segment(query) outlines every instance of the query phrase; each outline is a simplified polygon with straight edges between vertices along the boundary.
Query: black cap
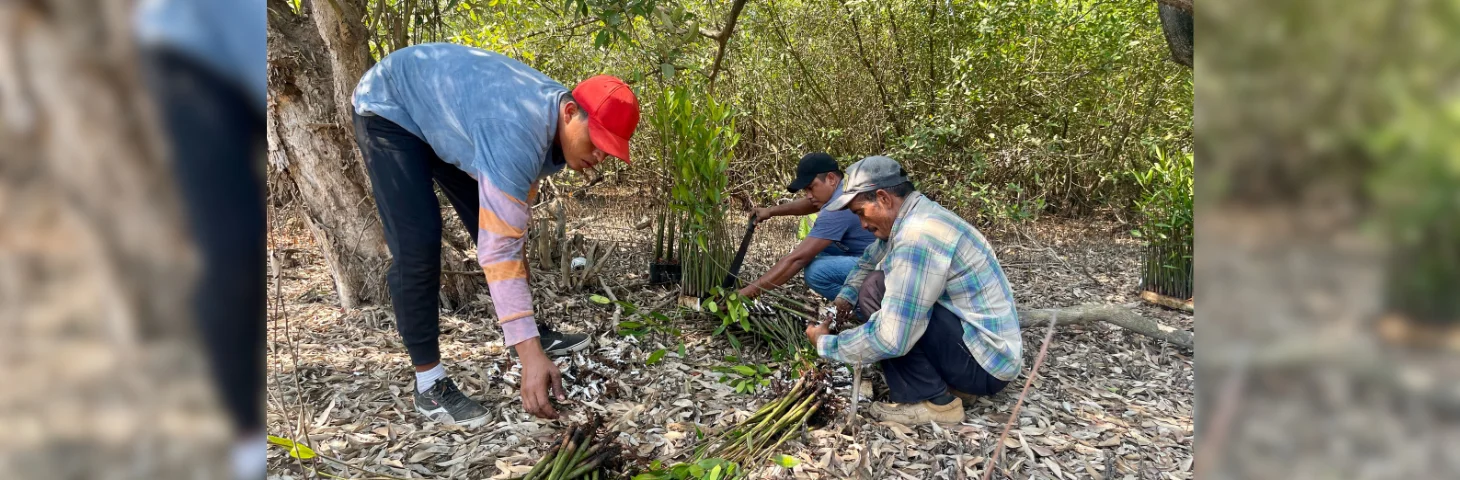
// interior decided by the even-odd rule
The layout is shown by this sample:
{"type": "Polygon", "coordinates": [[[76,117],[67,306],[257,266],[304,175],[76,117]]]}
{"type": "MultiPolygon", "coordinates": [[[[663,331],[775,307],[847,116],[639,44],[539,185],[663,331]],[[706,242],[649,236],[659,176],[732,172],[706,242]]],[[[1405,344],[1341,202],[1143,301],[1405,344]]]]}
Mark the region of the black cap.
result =
{"type": "Polygon", "coordinates": [[[807,187],[819,174],[838,171],[839,167],[835,159],[827,153],[821,152],[816,152],[805,155],[801,158],[796,171],[796,177],[787,187],[789,192],[794,193],[807,187]]]}

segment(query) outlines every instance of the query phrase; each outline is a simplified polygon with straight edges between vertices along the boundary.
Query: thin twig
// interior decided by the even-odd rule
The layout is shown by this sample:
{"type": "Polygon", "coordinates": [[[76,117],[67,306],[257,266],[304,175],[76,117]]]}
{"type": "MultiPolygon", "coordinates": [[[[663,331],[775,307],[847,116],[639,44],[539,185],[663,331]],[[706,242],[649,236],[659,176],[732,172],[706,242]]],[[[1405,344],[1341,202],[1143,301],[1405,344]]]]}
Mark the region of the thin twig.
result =
{"type": "Polygon", "coordinates": [[[853,368],[853,380],[851,391],[851,403],[847,423],[851,435],[856,435],[859,429],[858,406],[862,379],[861,377],[862,363],[854,363],[853,368]]]}
{"type": "MultiPolygon", "coordinates": [[[[298,397],[302,399],[303,390],[299,380],[299,367],[297,345],[292,336],[292,331],[287,314],[287,309],[282,305],[281,275],[276,274],[273,282],[274,292],[275,319],[282,319],[285,330],[284,336],[289,345],[289,351],[292,361],[294,381],[296,386],[298,397]]],[[[276,248],[276,244],[272,230],[276,222],[271,222],[268,242],[271,248],[275,248],[272,259],[275,267],[279,267],[279,259],[276,248]]],[[[298,420],[299,424],[296,432],[305,431],[306,414],[301,403],[298,420]]],[[[308,448],[317,451],[306,433],[302,436],[308,448]]],[[[295,456],[296,462],[301,469],[314,470],[305,466],[302,458],[295,456]]]]}
{"type": "MultiPolygon", "coordinates": [[[[1198,442],[1200,457],[1207,459],[1197,463],[1194,473],[1199,476],[1205,476],[1212,465],[1220,462],[1230,428],[1243,399],[1243,392],[1247,383],[1248,364],[1242,360],[1228,376],[1221,389],[1221,395],[1210,427],[1198,442]]],[[[1251,358],[1243,355],[1242,359],[1251,358]]]]}
{"type": "Polygon", "coordinates": [[[340,459],[316,452],[315,453],[316,457],[340,464],[350,469],[354,469],[371,475],[377,476],[360,480],[373,480],[381,478],[395,480],[406,480],[404,478],[382,473],[372,471],[358,466],[352,465],[340,459]]]}
{"type": "Polygon", "coordinates": [[[622,308],[618,303],[618,300],[608,285],[604,282],[600,282],[601,285],[604,291],[607,295],[615,304],[614,312],[610,327],[616,329],[620,319],[622,308]]]}
{"type": "Polygon", "coordinates": [[[1031,369],[1025,384],[995,447],[994,452],[991,456],[989,462],[985,465],[984,474],[981,478],[987,480],[991,478],[994,468],[1004,447],[1004,442],[1013,425],[1017,422],[1019,411],[1028,392],[1046,355],[1048,347],[1052,340],[1056,325],[1058,313],[1051,316],[1047,332],[1040,350],[1031,369]]]}
{"type": "Polygon", "coordinates": [[[1041,245],[1044,251],[1048,253],[1050,257],[1057,261],[1062,266],[1071,273],[1081,274],[1097,285],[1104,286],[1104,283],[1096,278],[1082,265],[1083,271],[1076,270],[1069,262],[1059,256],[1057,252],[1051,247],[1047,245],[1041,245]]]}

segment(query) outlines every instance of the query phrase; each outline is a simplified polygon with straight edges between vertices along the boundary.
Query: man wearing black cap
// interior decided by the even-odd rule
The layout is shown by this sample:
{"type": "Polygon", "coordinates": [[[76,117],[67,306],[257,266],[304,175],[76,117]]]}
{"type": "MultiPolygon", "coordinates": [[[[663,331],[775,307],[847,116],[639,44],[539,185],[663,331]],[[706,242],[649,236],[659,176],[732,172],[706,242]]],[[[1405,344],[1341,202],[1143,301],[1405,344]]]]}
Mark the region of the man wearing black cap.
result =
{"type": "Polygon", "coordinates": [[[857,260],[876,237],[862,227],[856,215],[844,210],[827,211],[822,208],[828,201],[841,193],[842,173],[835,159],[828,154],[819,152],[806,155],[799,161],[796,178],[786,187],[791,193],[804,192],[804,199],[772,207],[753,209],[756,222],[777,216],[819,214],[810,232],[790,253],[781,259],[765,274],[740,290],[740,295],[753,298],[763,291],[777,288],[804,268],[806,284],[827,300],[836,298],[846,277],[857,265],[857,260]]]}

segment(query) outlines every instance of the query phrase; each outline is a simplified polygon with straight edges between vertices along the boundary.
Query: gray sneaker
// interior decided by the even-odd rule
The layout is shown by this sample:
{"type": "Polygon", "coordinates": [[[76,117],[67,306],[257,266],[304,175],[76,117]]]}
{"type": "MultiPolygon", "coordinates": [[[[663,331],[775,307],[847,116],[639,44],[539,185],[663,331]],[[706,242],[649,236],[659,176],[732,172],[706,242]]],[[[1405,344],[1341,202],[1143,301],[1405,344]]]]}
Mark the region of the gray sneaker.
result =
{"type": "MultiPolygon", "coordinates": [[[[550,357],[561,357],[569,355],[573,352],[582,350],[590,345],[590,335],[558,332],[544,327],[539,327],[539,340],[545,353],[550,357]]],[[[517,357],[515,346],[509,348],[512,357],[517,357]]]]}
{"type": "Polygon", "coordinates": [[[467,428],[476,428],[482,426],[488,418],[488,412],[481,404],[462,393],[450,378],[441,378],[435,382],[433,386],[425,392],[416,392],[414,399],[415,407],[418,412],[434,421],[458,425],[467,428]]]}

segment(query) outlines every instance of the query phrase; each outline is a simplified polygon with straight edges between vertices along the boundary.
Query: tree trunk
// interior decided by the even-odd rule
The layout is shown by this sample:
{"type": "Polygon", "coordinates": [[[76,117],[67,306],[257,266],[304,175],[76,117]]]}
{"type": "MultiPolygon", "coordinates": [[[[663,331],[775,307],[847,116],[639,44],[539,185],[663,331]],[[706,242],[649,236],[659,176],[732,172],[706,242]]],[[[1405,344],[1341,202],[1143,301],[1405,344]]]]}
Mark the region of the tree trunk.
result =
{"type": "Polygon", "coordinates": [[[848,15],[856,45],[859,58],[873,79],[881,100],[881,106],[887,121],[892,125],[897,136],[902,138],[905,134],[902,124],[894,113],[892,103],[887,92],[883,79],[871,62],[867,54],[860,32],[859,22],[857,17],[844,0],[841,5],[848,15]]]}
{"type": "Polygon", "coordinates": [[[896,53],[896,60],[902,80],[899,84],[903,97],[903,101],[906,106],[912,99],[912,90],[911,92],[912,79],[908,72],[906,58],[904,55],[901,36],[895,15],[892,9],[892,2],[888,2],[883,4],[888,22],[891,28],[890,32],[896,53]]]}
{"type": "Polygon", "coordinates": [[[0,319],[25,319],[28,307],[47,314],[69,312],[86,325],[105,324],[115,341],[130,342],[136,333],[146,336],[188,331],[185,306],[193,268],[173,178],[155,127],[155,113],[138,79],[127,2],[95,4],[71,1],[0,2],[0,149],[0,275],[35,281],[15,281],[10,292],[0,291],[0,319]],[[80,287],[57,297],[55,289],[80,287]]]}
{"type": "Polygon", "coordinates": [[[133,1],[32,0],[0,2],[0,357],[9,384],[24,383],[62,401],[0,400],[0,425],[30,425],[17,441],[11,432],[0,451],[0,478],[99,477],[170,478],[221,476],[204,465],[222,465],[227,440],[206,395],[206,369],[190,368],[200,363],[187,307],[194,276],[194,262],[174,178],[158,128],[158,115],[140,80],[130,21],[133,1]],[[186,410],[186,423],[168,422],[186,410]],[[86,418],[105,418],[100,429],[86,418]],[[167,445],[163,448],[142,448],[138,445],[167,445]]]}
{"type": "Polygon", "coordinates": [[[342,307],[355,308],[366,303],[382,303],[388,298],[384,273],[390,261],[363,162],[353,138],[350,96],[357,81],[372,64],[363,20],[364,0],[306,0],[298,13],[285,0],[271,0],[268,33],[269,86],[268,141],[270,164],[285,171],[298,188],[310,229],[327,260],[342,307]]]}
{"type": "Polygon", "coordinates": [[[1179,64],[1189,67],[1193,67],[1194,51],[1194,26],[1191,1],[1167,0],[1158,4],[1158,14],[1164,35],[1170,51],[1172,60],[1179,64]]]}
{"type": "MultiPolygon", "coordinates": [[[[728,45],[730,39],[733,34],[738,18],[743,10],[746,0],[735,0],[729,13],[724,27],[712,37],[718,44],[718,49],[708,78],[709,90],[713,92],[715,81],[720,70],[728,45]]],[[[705,35],[708,32],[700,32],[705,35]]]]}
{"type": "Polygon", "coordinates": [[[936,26],[937,0],[930,0],[930,4],[928,12],[928,25],[926,33],[928,37],[927,52],[927,61],[929,82],[927,86],[928,115],[933,115],[937,113],[935,90],[939,84],[939,80],[937,74],[935,66],[936,61],[938,60],[934,53],[935,43],[938,37],[936,26]]]}

